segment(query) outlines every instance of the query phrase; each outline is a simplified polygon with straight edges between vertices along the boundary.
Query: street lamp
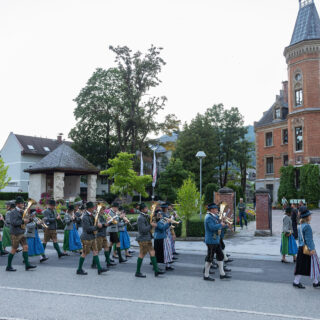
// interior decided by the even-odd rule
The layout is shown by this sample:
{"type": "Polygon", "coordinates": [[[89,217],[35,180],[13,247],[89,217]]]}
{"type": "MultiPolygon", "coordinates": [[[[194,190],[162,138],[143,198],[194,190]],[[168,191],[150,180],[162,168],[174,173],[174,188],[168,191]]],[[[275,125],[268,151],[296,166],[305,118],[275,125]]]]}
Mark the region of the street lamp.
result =
{"type": "Polygon", "coordinates": [[[203,151],[199,151],[196,155],[196,157],[200,159],[200,218],[201,220],[202,212],[202,207],[201,203],[202,197],[202,159],[206,157],[206,155],[203,151]]]}

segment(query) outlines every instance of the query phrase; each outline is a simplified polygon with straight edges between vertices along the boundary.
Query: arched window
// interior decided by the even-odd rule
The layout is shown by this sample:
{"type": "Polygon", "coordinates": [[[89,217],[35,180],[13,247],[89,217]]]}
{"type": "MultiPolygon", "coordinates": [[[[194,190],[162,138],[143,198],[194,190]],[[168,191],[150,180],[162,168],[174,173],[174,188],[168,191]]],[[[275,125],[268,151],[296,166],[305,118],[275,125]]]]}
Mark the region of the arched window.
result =
{"type": "Polygon", "coordinates": [[[303,78],[301,70],[297,69],[294,74],[293,78],[294,90],[294,107],[299,107],[303,106],[303,78]]]}

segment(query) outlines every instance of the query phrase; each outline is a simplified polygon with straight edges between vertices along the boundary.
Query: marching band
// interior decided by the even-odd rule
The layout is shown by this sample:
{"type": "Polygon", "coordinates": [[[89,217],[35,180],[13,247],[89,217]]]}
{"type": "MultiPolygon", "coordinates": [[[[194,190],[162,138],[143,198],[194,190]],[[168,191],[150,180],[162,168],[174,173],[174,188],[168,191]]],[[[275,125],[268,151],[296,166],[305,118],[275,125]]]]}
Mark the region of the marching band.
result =
{"type": "MultiPolygon", "coordinates": [[[[49,200],[47,207],[43,212],[43,219],[36,217],[36,210],[30,208],[37,203],[31,199],[26,205],[23,198],[19,197],[14,201],[7,202],[7,212],[5,218],[0,215],[0,220],[4,221],[3,237],[4,241],[0,238],[1,255],[8,255],[6,271],[17,271],[12,265],[13,258],[20,245],[23,251],[23,260],[26,271],[37,267],[29,263],[29,256],[40,256],[40,263],[49,260],[44,251],[48,242],[51,240],[59,258],[70,255],[67,252],[76,252],[80,254],[79,263],[75,274],[82,275],[88,275],[83,268],[84,260],[92,251],[93,257],[91,268],[97,269],[99,275],[108,271],[110,267],[117,266],[111,256],[111,248],[115,245],[117,256],[120,264],[128,261],[122,257],[122,251],[125,251],[125,256],[129,258],[130,238],[126,227],[131,224],[124,211],[117,202],[112,203],[111,208],[107,211],[107,204],[102,202],[96,204],[89,202],[84,205],[78,201],[73,205],[69,205],[63,217],[59,211],[55,200],[49,200]],[[57,236],[58,220],[64,225],[63,253],[60,249],[57,236]],[[102,249],[105,257],[105,267],[101,266],[99,254],[102,249]],[[44,238],[42,243],[37,229],[42,229],[44,238]],[[11,246],[11,253],[7,252],[4,248],[11,246]]],[[[154,202],[149,210],[146,204],[141,203],[138,208],[137,228],[138,232],[136,239],[139,245],[139,253],[135,275],[139,278],[146,278],[141,269],[144,257],[149,254],[155,277],[162,275],[166,272],[175,270],[173,263],[178,260],[175,244],[176,237],[175,228],[182,220],[174,209],[174,205],[167,202],[154,202]],[[159,264],[163,264],[163,269],[159,268],[159,264]]],[[[224,211],[227,204],[221,203],[220,208],[214,203],[208,206],[208,211],[204,220],[205,234],[205,243],[207,247],[207,254],[203,271],[203,279],[207,281],[215,281],[210,275],[214,273],[212,269],[216,264],[219,269],[220,279],[231,279],[230,270],[225,264],[232,261],[226,253],[223,238],[227,229],[232,227],[232,221],[224,211]],[[213,263],[216,258],[217,264],[213,263]]]]}

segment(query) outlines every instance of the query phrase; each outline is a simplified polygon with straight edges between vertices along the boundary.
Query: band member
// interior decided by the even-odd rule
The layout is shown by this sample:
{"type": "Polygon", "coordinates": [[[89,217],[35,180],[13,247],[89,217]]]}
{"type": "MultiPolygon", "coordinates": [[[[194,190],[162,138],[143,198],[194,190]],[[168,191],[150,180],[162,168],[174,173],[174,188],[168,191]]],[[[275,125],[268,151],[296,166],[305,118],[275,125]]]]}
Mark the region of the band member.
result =
{"type": "Polygon", "coordinates": [[[114,202],[111,207],[111,211],[110,209],[109,214],[117,223],[113,223],[108,226],[107,231],[110,236],[110,240],[109,255],[111,252],[113,244],[116,244],[116,248],[118,256],[119,262],[120,263],[126,262],[128,260],[123,259],[121,253],[119,236],[118,235],[118,226],[119,218],[118,214],[119,204],[115,202],[114,202]]]}
{"type": "Polygon", "coordinates": [[[79,236],[81,236],[82,230],[82,218],[81,220],[84,210],[84,206],[82,205],[82,201],[79,201],[74,203],[75,219],[76,227],[78,231],[79,236]]]}
{"type": "MultiPolygon", "coordinates": [[[[172,204],[168,202],[168,211],[170,215],[170,219],[176,221],[179,217],[177,213],[174,209],[172,204]]],[[[174,255],[178,255],[177,251],[176,253],[175,245],[176,235],[173,227],[169,230],[171,231],[173,241],[172,242],[172,250],[174,255]]]]}
{"type": "Polygon", "coordinates": [[[45,251],[47,243],[48,242],[52,239],[53,245],[54,247],[57,252],[59,258],[66,255],[65,253],[62,253],[58,244],[57,237],[57,221],[55,220],[61,220],[61,218],[60,214],[56,212],[55,208],[56,204],[55,200],[49,200],[49,203],[46,210],[43,212],[44,220],[45,224],[49,227],[44,229],[44,239],[43,246],[45,251]]]}
{"type": "Polygon", "coordinates": [[[73,205],[69,205],[67,211],[64,216],[65,229],[64,230],[64,238],[63,249],[66,256],[67,254],[68,256],[67,251],[77,251],[82,249],[81,241],[77,230],[75,225],[76,221],[76,219],[73,205]]]}
{"type": "MultiPolygon", "coordinates": [[[[97,236],[97,246],[98,254],[103,248],[104,250],[105,260],[107,267],[115,266],[116,264],[110,261],[109,244],[107,238],[107,228],[111,223],[112,225],[112,221],[107,221],[106,217],[105,219],[103,208],[102,208],[98,214],[99,214],[99,222],[97,236]]],[[[94,258],[91,267],[93,268],[97,268],[97,266],[94,260],[94,258]]]]}
{"type": "Polygon", "coordinates": [[[10,230],[10,215],[12,210],[16,207],[14,199],[13,201],[9,201],[6,203],[7,211],[6,215],[4,219],[3,232],[2,244],[3,250],[5,252],[1,252],[1,255],[4,255],[10,253],[4,249],[7,247],[11,247],[10,230]]]}
{"type": "Polygon", "coordinates": [[[129,222],[129,221],[126,216],[125,210],[123,208],[119,208],[120,214],[118,226],[120,243],[120,249],[125,251],[125,254],[126,258],[131,257],[133,256],[129,254],[130,243],[130,237],[127,231],[127,226],[129,222]]]}
{"type": "Polygon", "coordinates": [[[82,224],[83,232],[81,238],[83,248],[81,256],[80,256],[78,268],[76,273],[79,275],[88,275],[82,268],[86,257],[92,250],[93,255],[93,259],[98,269],[98,273],[99,275],[109,270],[106,268],[102,268],[100,262],[98,254],[98,250],[96,238],[96,233],[98,229],[103,227],[101,223],[96,226],[94,225],[95,223],[93,214],[94,210],[94,205],[91,201],[86,204],[87,209],[83,216],[82,220],[82,224]]]}
{"type": "Polygon", "coordinates": [[[148,214],[147,215],[148,209],[147,207],[143,202],[140,206],[140,214],[137,223],[139,235],[136,239],[138,243],[140,248],[140,252],[137,261],[137,267],[136,271],[135,276],[140,278],[144,278],[147,276],[141,273],[141,268],[143,260],[146,254],[149,253],[154,272],[156,277],[160,274],[163,274],[164,272],[158,268],[157,259],[156,261],[155,252],[152,246],[152,240],[151,229],[158,225],[154,222],[150,222],[150,218],[148,214]]]}
{"type": "Polygon", "coordinates": [[[168,239],[166,230],[170,229],[170,219],[166,220],[162,219],[162,217],[161,210],[157,210],[155,213],[155,220],[157,224],[154,234],[154,247],[156,258],[158,263],[164,263],[166,266],[166,271],[170,271],[174,270],[174,268],[170,266],[170,262],[172,262],[172,256],[169,255],[172,253],[171,248],[170,249],[171,244],[168,239]]]}
{"type": "Polygon", "coordinates": [[[39,220],[37,223],[34,220],[34,219],[36,215],[36,210],[31,208],[30,213],[30,221],[26,226],[26,235],[28,246],[28,253],[29,257],[32,256],[41,256],[40,260],[40,264],[41,263],[45,261],[49,259],[44,255],[44,249],[38,233],[38,226],[42,224],[39,220]]]}
{"type": "Polygon", "coordinates": [[[10,229],[11,241],[12,245],[10,254],[8,256],[8,261],[6,271],[17,271],[12,266],[12,261],[15,254],[20,244],[23,249],[23,256],[25,264],[25,270],[36,268],[36,266],[30,264],[28,254],[28,246],[27,241],[25,235],[25,230],[24,228],[26,224],[30,222],[28,217],[23,219],[23,215],[24,201],[22,197],[17,197],[16,202],[16,208],[11,211],[10,218],[10,229]]]}
{"type": "MultiPolygon", "coordinates": [[[[222,250],[224,256],[224,260],[223,260],[225,264],[231,262],[233,262],[233,259],[230,259],[227,254],[225,250],[224,236],[227,231],[228,227],[226,224],[221,230],[220,241],[220,246],[222,250]]],[[[224,265],[224,271],[227,272],[231,272],[231,269],[230,269],[224,265]]]]}
{"type": "Polygon", "coordinates": [[[219,267],[220,279],[228,279],[232,277],[225,273],[223,265],[224,255],[221,248],[220,243],[220,236],[222,228],[225,227],[224,222],[219,223],[218,208],[216,204],[213,203],[208,206],[208,211],[206,215],[204,224],[205,228],[205,242],[207,246],[207,254],[205,262],[205,267],[204,280],[212,281],[216,280],[209,276],[210,268],[213,261],[214,255],[216,255],[217,262],[219,267]]]}

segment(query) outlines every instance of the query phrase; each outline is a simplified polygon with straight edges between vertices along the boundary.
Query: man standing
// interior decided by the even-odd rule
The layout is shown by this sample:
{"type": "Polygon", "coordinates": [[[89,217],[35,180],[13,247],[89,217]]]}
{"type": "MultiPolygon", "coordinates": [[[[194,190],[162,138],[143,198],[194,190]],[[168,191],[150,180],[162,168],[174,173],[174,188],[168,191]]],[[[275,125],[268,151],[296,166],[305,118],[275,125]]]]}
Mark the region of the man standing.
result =
{"type": "Polygon", "coordinates": [[[44,220],[45,224],[49,227],[44,229],[44,239],[43,246],[45,251],[47,243],[48,242],[52,239],[53,245],[54,247],[57,252],[59,258],[63,257],[61,256],[66,256],[66,254],[61,252],[57,239],[57,224],[56,220],[61,220],[60,214],[57,214],[55,210],[56,203],[55,200],[49,200],[49,203],[46,210],[43,212],[44,220]]]}
{"type": "Polygon", "coordinates": [[[119,217],[117,213],[118,213],[119,205],[117,202],[114,202],[109,213],[115,223],[112,223],[108,225],[107,232],[109,233],[110,237],[109,256],[111,252],[113,244],[116,244],[116,248],[119,260],[119,264],[127,261],[128,260],[123,259],[121,253],[120,242],[118,234],[118,227],[119,217]]]}
{"type": "Polygon", "coordinates": [[[92,250],[93,256],[93,260],[98,269],[98,273],[99,275],[109,270],[106,268],[102,268],[99,260],[97,244],[96,238],[96,234],[98,228],[102,228],[102,224],[98,223],[95,227],[95,220],[93,215],[94,209],[94,205],[91,201],[86,204],[87,209],[83,216],[82,221],[83,232],[81,238],[83,249],[81,256],[80,256],[78,268],[76,273],[79,275],[88,275],[82,268],[86,257],[92,250]]]}
{"type": "Polygon", "coordinates": [[[137,221],[139,235],[136,239],[138,243],[140,248],[140,252],[137,261],[137,267],[136,271],[135,276],[141,278],[146,278],[146,275],[141,273],[141,268],[143,260],[146,254],[149,253],[151,261],[154,271],[156,278],[160,274],[164,274],[164,272],[158,268],[157,259],[156,261],[155,252],[152,245],[152,238],[151,229],[157,226],[156,222],[150,222],[150,217],[148,214],[148,208],[143,202],[140,206],[140,214],[137,221]]]}
{"type": "Polygon", "coordinates": [[[23,249],[23,256],[25,264],[25,269],[26,271],[30,269],[36,268],[36,266],[30,264],[29,261],[28,250],[28,246],[27,241],[25,235],[25,226],[30,222],[29,218],[23,218],[23,214],[24,202],[23,198],[17,196],[16,203],[16,207],[11,211],[10,220],[10,229],[11,241],[12,245],[11,248],[11,252],[8,256],[8,261],[6,271],[17,271],[12,266],[12,261],[15,254],[20,244],[23,249]]]}
{"type": "Polygon", "coordinates": [[[212,264],[215,254],[217,261],[219,267],[220,279],[228,279],[232,278],[224,272],[224,255],[220,245],[220,239],[221,231],[225,226],[224,222],[219,223],[218,208],[217,204],[211,203],[213,204],[208,205],[208,211],[206,215],[204,223],[205,229],[205,242],[207,246],[207,255],[205,261],[205,270],[203,279],[208,281],[212,281],[216,280],[209,276],[210,268],[212,264]]]}
{"type": "Polygon", "coordinates": [[[243,220],[244,218],[246,229],[247,227],[247,220],[246,209],[246,205],[243,201],[243,198],[240,198],[240,201],[238,205],[239,214],[240,226],[242,230],[243,228],[242,218],[243,220]]]}
{"type": "MultiPolygon", "coordinates": [[[[1,250],[1,254],[0,255],[4,255],[10,253],[4,249],[7,247],[11,246],[10,233],[10,216],[11,212],[15,207],[15,201],[13,200],[6,203],[6,207],[7,211],[4,220],[3,234],[2,243],[3,251],[1,250]]],[[[0,250],[1,248],[1,246],[0,244],[0,250]]]]}

